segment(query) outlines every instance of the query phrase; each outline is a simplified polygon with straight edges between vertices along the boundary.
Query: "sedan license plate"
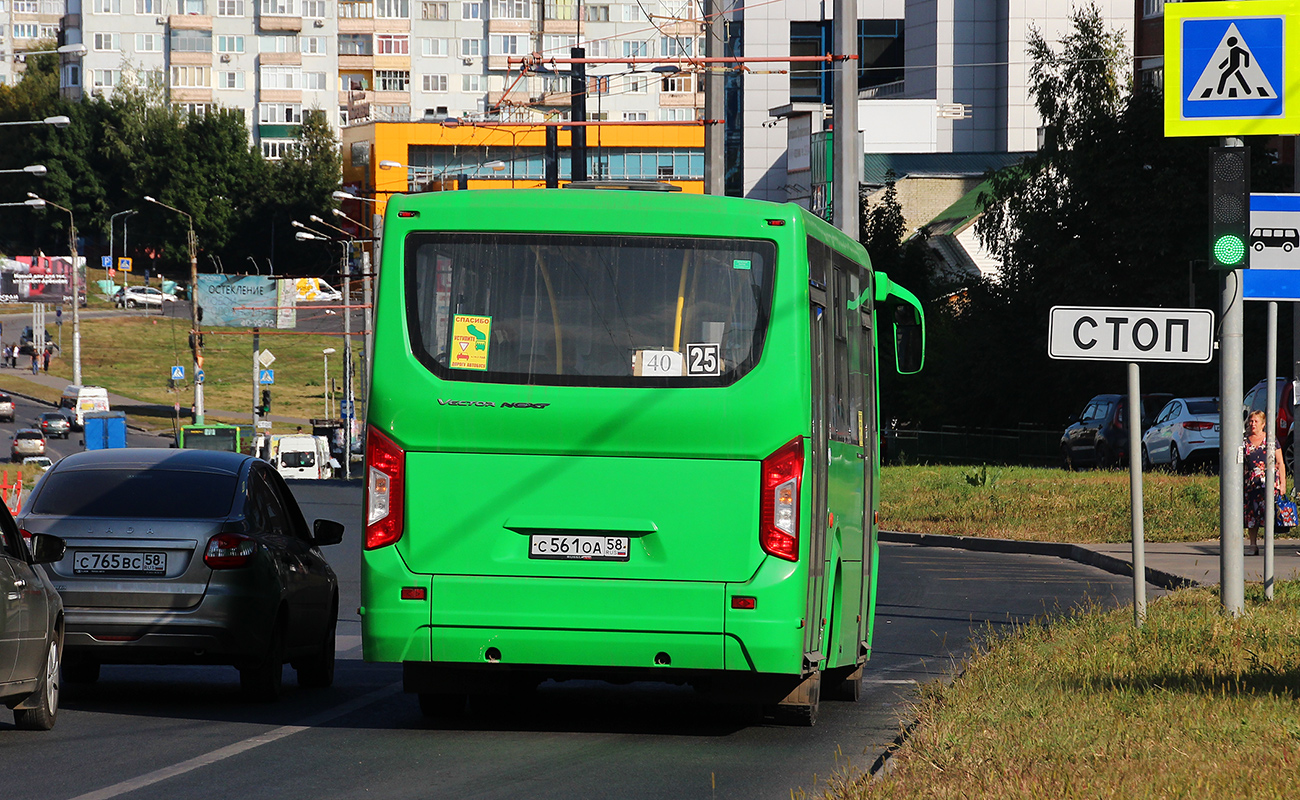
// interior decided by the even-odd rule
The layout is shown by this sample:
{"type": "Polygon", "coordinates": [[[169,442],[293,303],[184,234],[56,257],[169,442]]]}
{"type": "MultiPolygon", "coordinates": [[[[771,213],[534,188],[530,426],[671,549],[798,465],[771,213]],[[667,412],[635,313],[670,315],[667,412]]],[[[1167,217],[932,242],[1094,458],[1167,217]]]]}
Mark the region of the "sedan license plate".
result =
{"type": "Polygon", "coordinates": [[[166,553],[157,551],[128,553],[93,551],[77,551],[73,558],[74,574],[104,574],[111,573],[161,575],[166,573],[166,553]]]}
{"type": "Polygon", "coordinates": [[[629,561],[629,537],[582,535],[530,535],[530,558],[545,559],[607,561],[629,561]]]}

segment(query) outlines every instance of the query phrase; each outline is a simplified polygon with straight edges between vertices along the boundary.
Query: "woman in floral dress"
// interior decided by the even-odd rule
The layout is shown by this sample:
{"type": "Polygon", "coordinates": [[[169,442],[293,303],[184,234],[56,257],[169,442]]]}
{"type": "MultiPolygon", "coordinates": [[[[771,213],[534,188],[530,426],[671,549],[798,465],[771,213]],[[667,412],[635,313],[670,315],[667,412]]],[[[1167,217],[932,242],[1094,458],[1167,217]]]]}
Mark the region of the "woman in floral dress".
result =
{"type": "MultiPolygon", "coordinates": [[[[1245,525],[1248,530],[1253,555],[1259,555],[1258,532],[1265,522],[1266,502],[1273,502],[1273,493],[1265,491],[1267,456],[1266,418],[1263,411],[1255,411],[1250,414],[1247,423],[1247,433],[1244,444],[1244,479],[1245,525]]],[[[1275,491],[1282,492],[1285,485],[1284,463],[1279,449],[1275,445],[1272,452],[1275,463],[1275,491]]]]}

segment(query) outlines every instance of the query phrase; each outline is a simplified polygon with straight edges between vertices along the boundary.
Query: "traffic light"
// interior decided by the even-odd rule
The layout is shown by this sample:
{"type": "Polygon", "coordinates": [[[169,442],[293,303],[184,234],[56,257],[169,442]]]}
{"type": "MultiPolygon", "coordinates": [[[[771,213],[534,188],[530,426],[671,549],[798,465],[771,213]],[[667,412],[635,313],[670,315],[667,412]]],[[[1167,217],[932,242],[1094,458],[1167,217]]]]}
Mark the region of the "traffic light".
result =
{"type": "Polygon", "coordinates": [[[1210,151],[1210,265],[1212,269],[1234,270],[1248,268],[1250,247],[1249,228],[1250,183],[1249,176],[1249,147],[1211,146],[1210,151]]]}
{"type": "Polygon", "coordinates": [[[271,410],[271,390],[267,388],[262,390],[261,397],[261,405],[259,411],[260,414],[265,415],[269,414],[271,410]]]}

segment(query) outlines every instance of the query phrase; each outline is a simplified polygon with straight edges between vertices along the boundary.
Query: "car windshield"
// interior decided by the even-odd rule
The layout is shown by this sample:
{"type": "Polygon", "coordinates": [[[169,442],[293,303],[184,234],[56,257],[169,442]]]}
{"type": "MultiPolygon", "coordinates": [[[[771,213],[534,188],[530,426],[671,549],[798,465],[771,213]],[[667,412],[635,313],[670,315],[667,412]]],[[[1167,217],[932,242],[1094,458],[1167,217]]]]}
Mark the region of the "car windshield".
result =
{"type": "Polygon", "coordinates": [[[129,470],[121,469],[78,469],[48,473],[30,509],[31,514],[46,515],[122,518],[216,519],[228,516],[236,488],[237,476],[228,474],[154,469],[129,470]]]}
{"type": "Polygon", "coordinates": [[[1187,409],[1190,414],[1203,415],[1217,414],[1219,411],[1219,405],[1217,400],[1199,400],[1197,401],[1187,401],[1187,409]]]}

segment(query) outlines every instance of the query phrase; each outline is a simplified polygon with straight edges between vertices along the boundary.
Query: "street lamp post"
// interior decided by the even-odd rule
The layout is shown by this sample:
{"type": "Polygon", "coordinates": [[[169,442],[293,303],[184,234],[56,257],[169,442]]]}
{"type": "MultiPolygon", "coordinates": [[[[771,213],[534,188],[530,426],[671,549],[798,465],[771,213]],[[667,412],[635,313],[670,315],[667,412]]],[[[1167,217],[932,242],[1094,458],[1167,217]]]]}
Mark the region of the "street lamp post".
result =
{"type": "Polygon", "coordinates": [[[47,170],[44,165],[36,164],[17,169],[0,169],[0,174],[16,174],[23,173],[39,177],[47,175],[47,170]]]}
{"type": "Polygon", "coordinates": [[[335,348],[326,348],[322,350],[324,361],[324,373],[323,396],[325,401],[326,411],[325,419],[330,419],[332,415],[332,406],[330,401],[329,390],[328,356],[336,352],[335,348]]]}
{"type": "MultiPolygon", "coordinates": [[[[364,271],[363,278],[364,332],[363,339],[363,373],[366,377],[362,389],[366,410],[369,402],[369,378],[373,355],[373,312],[374,290],[377,283],[376,279],[380,265],[380,243],[373,227],[365,229],[371,233],[370,265],[364,271]]],[[[378,206],[378,201],[370,198],[365,198],[343,191],[334,191],[332,197],[338,200],[357,200],[378,206]]],[[[377,213],[373,220],[375,226],[379,227],[383,219],[377,213]]],[[[357,224],[340,211],[336,210],[335,213],[357,224]]]]}
{"type": "Polygon", "coordinates": [[[52,125],[56,127],[67,127],[71,121],[69,117],[60,115],[61,116],[53,116],[38,120],[30,120],[8,121],[0,122],[0,126],[37,125],[52,125]]]}
{"type": "Polygon", "coordinates": [[[32,193],[28,193],[28,199],[42,201],[44,205],[53,207],[69,214],[69,242],[72,266],[73,354],[73,384],[82,385],[81,339],[79,325],[80,287],[75,222],[72,210],[40,197],[32,193]]]}
{"type": "Polygon", "coordinates": [[[192,215],[179,209],[161,202],[150,196],[144,196],[144,200],[163,207],[185,216],[189,224],[188,245],[191,285],[190,292],[194,364],[194,423],[198,425],[204,424],[204,406],[203,383],[199,378],[203,365],[197,286],[197,244],[192,215]]]}
{"type": "MultiPolygon", "coordinates": [[[[110,215],[110,248],[109,261],[110,269],[116,266],[114,259],[114,220],[120,216],[127,215],[123,222],[124,239],[123,254],[126,257],[127,237],[127,231],[126,227],[130,216],[139,213],[135,210],[130,209],[110,215]]],[[[127,282],[125,270],[122,274],[123,280],[123,292],[125,293],[127,282]]]]}
{"type": "Polygon", "coordinates": [[[341,262],[344,338],[343,395],[346,408],[340,403],[340,416],[345,428],[345,443],[344,460],[345,478],[351,479],[351,450],[353,438],[352,421],[355,416],[355,410],[352,386],[351,306],[350,283],[350,266],[349,262],[352,246],[352,235],[344,229],[327,222],[316,214],[310,214],[309,219],[316,223],[332,229],[348,237],[341,262]]]}

